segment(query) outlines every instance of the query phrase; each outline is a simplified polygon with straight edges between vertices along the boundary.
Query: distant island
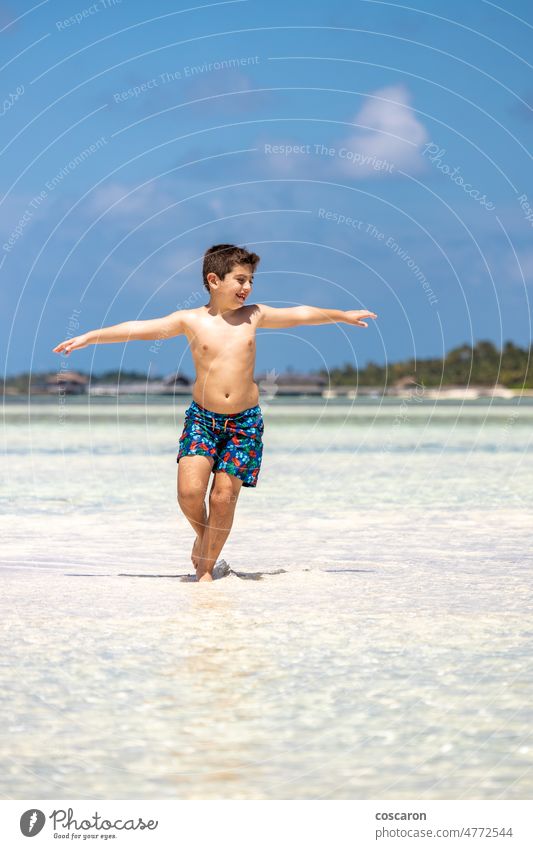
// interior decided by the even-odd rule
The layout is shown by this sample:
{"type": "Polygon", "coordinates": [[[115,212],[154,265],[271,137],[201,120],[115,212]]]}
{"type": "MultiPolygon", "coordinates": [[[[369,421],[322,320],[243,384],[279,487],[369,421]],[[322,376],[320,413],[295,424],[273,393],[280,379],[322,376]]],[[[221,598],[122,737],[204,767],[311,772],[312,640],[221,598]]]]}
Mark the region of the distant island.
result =
{"type": "MultiPolygon", "coordinates": [[[[513,397],[518,394],[533,395],[532,347],[525,349],[507,341],[500,351],[490,341],[479,341],[473,346],[465,344],[449,351],[444,358],[413,359],[381,366],[371,362],[359,370],[353,363],[308,373],[297,373],[290,369],[281,374],[274,370],[255,376],[262,395],[339,397],[382,396],[410,397],[414,394],[429,398],[513,397]]],[[[26,373],[6,377],[3,388],[4,397],[68,394],[101,396],[132,395],[190,395],[193,379],[179,372],[156,377],[135,371],[108,371],[101,374],[62,369],[56,372],[26,373]]]]}
{"type": "MultiPolygon", "coordinates": [[[[473,347],[467,344],[462,345],[449,351],[444,358],[412,359],[380,366],[370,362],[358,372],[352,364],[347,364],[340,368],[333,368],[328,372],[332,385],[358,384],[362,386],[372,385],[389,386],[396,382],[412,378],[419,384],[429,387],[435,387],[448,385],[461,386],[473,385],[488,387],[498,384],[511,389],[533,389],[533,346],[524,349],[509,341],[499,351],[491,341],[479,341],[473,347]]],[[[324,369],[320,374],[327,374],[324,369]]]]}

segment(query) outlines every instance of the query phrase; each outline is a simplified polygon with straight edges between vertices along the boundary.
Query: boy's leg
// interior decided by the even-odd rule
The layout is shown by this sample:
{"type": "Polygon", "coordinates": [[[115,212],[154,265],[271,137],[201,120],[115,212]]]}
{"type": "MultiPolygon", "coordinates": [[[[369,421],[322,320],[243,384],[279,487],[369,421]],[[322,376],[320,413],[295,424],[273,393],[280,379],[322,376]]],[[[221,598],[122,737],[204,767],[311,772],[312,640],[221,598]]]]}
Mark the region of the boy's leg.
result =
{"type": "Polygon", "coordinates": [[[222,470],[215,473],[209,497],[209,515],[205,532],[202,539],[201,552],[197,569],[197,577],[199,581],[211,581],[213,568],[229,534],[232,524],[237,501],[242,485],[242,480],[222,470]]]}
{"type": "Polygon", "coordinates": [[[177,483],[177,495],[179,504],[184,514],[197,534],[193,547],[191,558],[193,565],[197,567],[201,543],[207,523],[207,515],[205,499],[209,478],[213,464],[213,459],[202,455],[181,456],[178,464],[177,483]]]}

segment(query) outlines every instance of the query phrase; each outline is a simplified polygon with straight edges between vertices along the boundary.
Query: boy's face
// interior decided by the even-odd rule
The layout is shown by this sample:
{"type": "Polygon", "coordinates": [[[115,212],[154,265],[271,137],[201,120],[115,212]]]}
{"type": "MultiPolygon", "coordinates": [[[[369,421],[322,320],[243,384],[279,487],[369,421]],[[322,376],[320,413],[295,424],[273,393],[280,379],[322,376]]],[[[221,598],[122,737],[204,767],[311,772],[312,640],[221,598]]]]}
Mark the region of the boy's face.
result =
{"type": "Polygon", "coordinates": [[[212,279],[217,281],[216,287],[210,291],[217,291],[220,298],[222,298],[229,309],[237,309],[244,304],[252,289],[253,281],[253,270],[251,265],[235,265],[231,271],[226,274],[222,280],[214,275],[212,279]]]}

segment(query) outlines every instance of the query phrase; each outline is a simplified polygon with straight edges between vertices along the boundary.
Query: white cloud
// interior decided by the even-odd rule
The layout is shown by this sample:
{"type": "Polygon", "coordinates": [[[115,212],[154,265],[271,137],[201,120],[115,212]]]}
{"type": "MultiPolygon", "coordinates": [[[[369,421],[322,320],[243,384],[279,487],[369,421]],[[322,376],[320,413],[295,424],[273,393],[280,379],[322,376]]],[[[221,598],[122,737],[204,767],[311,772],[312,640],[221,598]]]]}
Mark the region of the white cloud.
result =
{"type": "Polygon", "coordinates": [[[357,177],[375,177],[381,174],[393,173],[399,169],[414,171],[426,170],[419,147],[430,139],[427,130],[417,117],[410,104],[412,98],[405,84],[401,83],[379,89],[369,94],[366,101],[355,117],[353,123],[361,126],[361,129],[343,141],[339,147],[339,153],[342,146],[353,153],[353,158],[339,156],[339,162],[343,163],[342,169],[344,173],[348,172],[357,177]],[[382,166],[376,168],[376,164],[384,161],[391,163],[393,167],[390,171],[382,166]]]}
{"type": "Polygon", "coordinates": [[[256,140],[257,151],[264,156],[270,149],[266,145],[276,146],[276,153],[270,152],[264,159],[268,173],[277,176],[332,178],[339,177],[359,180],[397,174],[400,169],[412,173],[428,171],[428,166],[422,155],[421,146],[429,140],[429,135],[425,127],[417,117],[410,104],[411,95],[404,83],[378,89],[368,94],[363,105],[351,122],[359,128],[348,136],[337,140],[329,135],[320,137],[315,134],[296,137],[279,136],[262,137],[256,140]]]}

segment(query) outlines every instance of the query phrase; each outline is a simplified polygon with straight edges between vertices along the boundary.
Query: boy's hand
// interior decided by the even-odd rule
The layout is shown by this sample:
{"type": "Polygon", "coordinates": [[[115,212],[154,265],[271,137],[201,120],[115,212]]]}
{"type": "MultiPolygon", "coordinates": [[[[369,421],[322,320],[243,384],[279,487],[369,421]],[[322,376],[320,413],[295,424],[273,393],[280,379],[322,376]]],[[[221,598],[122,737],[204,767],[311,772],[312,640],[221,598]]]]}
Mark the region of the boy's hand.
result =
{"type": "Polygon", "coordinates": [[[71,351],[83,348],[91,344],[89,340],[89,333],[84,333],[62,342],[52,349],[55,353],[63,353],[68,356],[71,351]]]}
{"type": "Polygon", "coordinates": [[[363,327],[367,327],[368,323],[361,320],[365,318],[370,318],[374,319],[378,317],[375,313],[365,310],[350,310],[345,312],[345,317],[344,321],[347,323],[363,327]]]}

